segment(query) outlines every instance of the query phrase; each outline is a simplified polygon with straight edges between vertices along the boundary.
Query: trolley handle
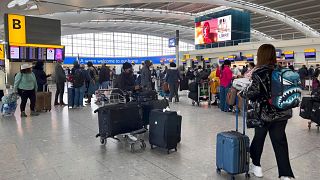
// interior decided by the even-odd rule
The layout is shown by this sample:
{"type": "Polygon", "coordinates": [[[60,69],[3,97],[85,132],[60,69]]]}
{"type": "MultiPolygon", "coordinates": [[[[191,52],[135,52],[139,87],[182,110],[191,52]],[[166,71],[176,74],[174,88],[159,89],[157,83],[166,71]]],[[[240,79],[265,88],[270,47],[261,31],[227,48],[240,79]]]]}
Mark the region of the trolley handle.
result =
{"type": "MultiPolygon", "coordinates": [[[[246,105],[247,107],[246,102],[246,98],[242,98],[243,102],[242,104],[242,108],[243,124],[243,135],[245,135],[246,123],[247,110],[246,105]]],[[[238,123],[239,119],[238,121],[239,117],[239,98],[237,95],[236,100],[236,129],[237,133],[239,130],[238,123]]]]}

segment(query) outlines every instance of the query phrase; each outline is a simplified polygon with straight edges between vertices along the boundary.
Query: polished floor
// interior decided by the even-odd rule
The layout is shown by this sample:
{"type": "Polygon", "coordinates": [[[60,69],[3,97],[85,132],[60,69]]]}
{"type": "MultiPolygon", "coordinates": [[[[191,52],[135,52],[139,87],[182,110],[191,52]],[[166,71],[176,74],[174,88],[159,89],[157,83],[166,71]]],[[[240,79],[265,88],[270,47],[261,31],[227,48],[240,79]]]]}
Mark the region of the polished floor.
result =
{"type": "MultiPolygon", "coordinates": [[[[0,123],[0,180],[10,179],[14,180],[23,179],[31,180],[40,179],[50,180],[57,179],[76,180],[81,179],[132,180],[225,180],[229,177],[224,173],[217,175],[215,169],[215,154],[216,134],[221,131],[234,129],[235,125],[234,114],[221,113],[216,107],[209,108],[205,106],[201,107],[194,107],[188,99],[184,96],[179,104],[171,104],[172,109],[180,111],[183,117],[182,128],[182,140],[177,151],[167,155],[165,150],[157,149],[151,150],[148,143],[146,150],[131,153],[128,144],[110,139],[105,147],[100,144],[99,139],[94,138],[98,130],[97,121],[97,115],[92,112],[96,109],[95,105],[81,109],[69,109],[65,107],[55,107],[51,112],[43,113],[37,117],[20,118],[18,109],[14,117],[1,118],[0,123]]],[[[320,134],[314,125],[309,132],[307,125],[307,121],[300,118],[296,110],[287,127],[287,133],[289,144],[291,162],[296,179],[311,180],[320,178],[320,134]]],[[[265,176],[263,179],[273,180],[278,178],[277,167],[272,147],[268,137],[265,146],[262,161],[265,176]]],[[[253,132],[250,128],[248,133],[251,139],[253,132]]],[[[238,175],[236,179],[245,179],[243,175],[238,175]]]]}

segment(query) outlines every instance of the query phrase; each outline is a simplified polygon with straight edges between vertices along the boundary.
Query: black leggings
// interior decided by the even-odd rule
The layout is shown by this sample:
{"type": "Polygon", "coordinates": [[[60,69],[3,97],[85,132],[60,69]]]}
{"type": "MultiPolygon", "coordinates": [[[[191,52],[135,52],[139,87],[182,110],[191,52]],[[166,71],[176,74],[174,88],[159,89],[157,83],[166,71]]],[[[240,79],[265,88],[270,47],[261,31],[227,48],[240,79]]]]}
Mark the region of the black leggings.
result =
{"type": "Polygon", "coordinates": [[[255,166],[261,166],[260,161],[263,150],[265,139],[268,132],[272,143],[276,158],[278,167],[279,177],[284,176],[290,177],[294,177],[291,167],[289,157],[288,145],[285,130],[287,124],[287,120],[285,121],[279,121],[268,123],[266,123],[264,127],[259,128],[255,128],[255,133],[250,148],[250,153],[252,161],[255,166]]]}
{"type": "Polygon", "coordinates": [[[30,99],[30,107],[31,111],[34,111],[35,110],[36,96],[35,90],[28,90],[18,89],[18,92],[21,97],[21,101],[20,108],[21,112],[24,112],[25,110],[26,104],[28,99],[30,99]]]}

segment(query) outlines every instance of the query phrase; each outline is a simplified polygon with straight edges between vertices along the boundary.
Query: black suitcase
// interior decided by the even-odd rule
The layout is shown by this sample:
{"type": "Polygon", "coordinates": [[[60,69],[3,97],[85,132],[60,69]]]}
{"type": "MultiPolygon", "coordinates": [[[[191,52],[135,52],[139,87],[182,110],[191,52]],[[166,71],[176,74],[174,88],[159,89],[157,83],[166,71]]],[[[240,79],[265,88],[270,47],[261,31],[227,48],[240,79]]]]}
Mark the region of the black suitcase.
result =
{"type": "Polygon", "coordinates": [[[315,122],[316,124],[320,125],[320,102],[315,102],[314,101],[312,110],[311,115],[311,121],[315,122]]]}
{"type": "Polygon", "coordinates": [[[150,91],[143,91],[136,94],[137,101],[139,102],[143,102],[155,100],[158,100],[158,95],[156,91],[152,90],[150,91]]]}
{"type": "Polygon", "coordinates": [[[136,103],[130,103],[126,104],[117,104],[109,105],[101,107],[94,112],[98,112],[99,130],[99,134],[102,139],[108,138],[109,137],[113,137],[120,134],[129,133],[143,128],[143,123],[141,117],[141,107],[136,103]]]}
{"type": "Polygon", "coordinates": [[[149,137],[149,142],[151,146],[152,150],[154,145],[155,146],[167,149],[167,153],[169,154],[171,149],[175,149],[177,152],[177,145],[181,140],[181,125],[182,117],[175,112],[173,111],[168,111],[164,112],[161,110],[152,110],[150,116],[149,137]]]}
{"type": "Polygon", "coordinates": [[[162,99],[164,100],[155,100],[144,102],[141,103],[142,109],[142,116],[143,122],[145,126],[148,125],[149,125],[149,118],[151,110],[156,109],[161,109],[161,110],[169,106],[169,103],[167,99],[162,99]]]}
{"type": "Polygon", "coordinates": [[[195,101],[198,101],[198,93],[196,92],[192,92],[190,91],[188,95],[188,99],[189,98],[195,101]]]}
{"type": "Polygon", "coordinates": [[[188,79],[187,78],[183,78],[180,82],[180,91],[187,90],[189,89],[188,79]]]}
{"type": "Polygon", "coordinates": [[[195,82],[193,82],[189,84],[189,90],[190,92],[194,92],[197,93],[198,91],[198,84],[195,82]]]}
{"type": "Polygon", "coordinates": [[[300,107],[300,115],[299,113],[300,117],[301,117],[305,119],[311,119],[312,110],[313,106],[313,98],[311,97],[303,97],[302,100],[300,107]]]}

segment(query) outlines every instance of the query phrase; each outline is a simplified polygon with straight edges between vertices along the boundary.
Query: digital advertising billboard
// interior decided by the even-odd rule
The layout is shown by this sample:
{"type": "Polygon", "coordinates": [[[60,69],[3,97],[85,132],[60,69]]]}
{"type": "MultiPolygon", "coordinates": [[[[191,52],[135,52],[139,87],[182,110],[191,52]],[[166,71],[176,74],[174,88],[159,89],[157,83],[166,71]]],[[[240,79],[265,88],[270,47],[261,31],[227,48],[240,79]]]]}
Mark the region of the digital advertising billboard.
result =
{"type": "Polygon", "coordinates": [[[20,57],[20,50],[18,46],[10,46],[10,59],[19,59],[20,57]]]}
{"type": "Polygon", "coordinates": [[[50,60],[55,60],[55,49],[53,48],[47,48],[47,58],[45,59],[50,60]]]}
{"type": "Polygon", "coordinates": [[[225,16],[204,21],[198,22],[195,23],[195,44],[197,45],[210,44],[218,42],[226,41],[231,40],[232,24],[232,15],[227,15],[229,16],[225,16]]]}

